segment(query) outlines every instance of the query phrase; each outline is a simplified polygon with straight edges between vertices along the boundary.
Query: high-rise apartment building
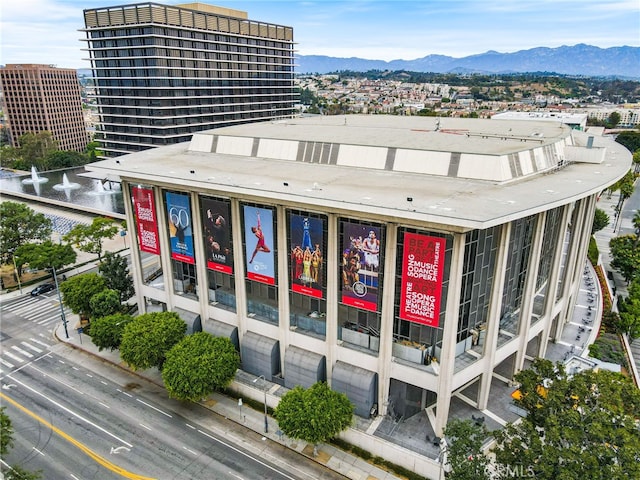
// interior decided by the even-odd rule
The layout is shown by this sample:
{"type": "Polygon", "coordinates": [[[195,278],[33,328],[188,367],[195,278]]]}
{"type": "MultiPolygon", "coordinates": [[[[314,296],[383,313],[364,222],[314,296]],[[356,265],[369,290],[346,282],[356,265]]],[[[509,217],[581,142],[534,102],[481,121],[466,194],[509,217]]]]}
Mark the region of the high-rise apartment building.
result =
{"type": "Polygon", "coordinates": [[[294,58],[293,29],[288,27],[250,20],[245,12],[198,3],[170,6],[153,3],[142,3],[84,10],[86,39],[96,85],[96,95],[101,119],[97,137],[106,156],[113,157],[154,147],[188,141],[194,132],[218,127],[292,116],[297,96],[293,82],[294,58]]]}
{"type": "Polygon", "coordinates": [[[17,147],[21,135],[31,132],[36,133],[49,130],[61,150],[84,151],[88,142],[88,136],[83,116],[81,90],[76,70],[59,68],[50,65],[30,64],[10,64],[0,69],[0,85],[3,91],[5,115],[7,119],[12,146],[17,147]]]}

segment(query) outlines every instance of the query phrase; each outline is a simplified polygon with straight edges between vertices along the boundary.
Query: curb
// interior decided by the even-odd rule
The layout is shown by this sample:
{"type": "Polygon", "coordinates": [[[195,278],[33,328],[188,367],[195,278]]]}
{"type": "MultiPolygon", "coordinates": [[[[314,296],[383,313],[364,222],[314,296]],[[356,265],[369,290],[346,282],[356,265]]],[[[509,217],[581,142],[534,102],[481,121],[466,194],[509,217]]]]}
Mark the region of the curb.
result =
{"type": "MultiPolygon", "coordinates": [[[[351,477],[333,469],[326,464],[322,462],[317,458],[308,455],[304,453],[304,447],[301,449],[293,448],[286,443],[264,435],[263,432],[255,430],[246,425],[235,420],[228,415],[215,411],[205,404],[207,399],[197,402],[189,402],[193,405],[195,405],[218,417],[233,423],[235,425],[262,437],[262,441],[269,441],[288,450],[290,452],[312,461],[316,464],[346,479],[351,477]]],[[[84,353],[106,364],[112,365],[129,374],[131,374],[158,387],[165,389],[164,385],[121,364],[108,359],[101,356],[72,342],[67,342],[59,337],[58,332],[59,325],[53,331],[53,336],[55,340],[76,350],[84,353]]],[[[377,478],[362,472],[365,478],[373,479],[377,478]]],[[[297,444],[310,445],[301,440],[296,440],[297,444]]],[[[230,398],[219,392],[214,393],[226,398],[230,398]]],[[[359,460],[365,461],[359,457],[353,457],[359,460]]],[[[393,475],[390,471],[385,473],[393,475]]],[[[242,447],[247,448],[246,444],[242,447]]]]}

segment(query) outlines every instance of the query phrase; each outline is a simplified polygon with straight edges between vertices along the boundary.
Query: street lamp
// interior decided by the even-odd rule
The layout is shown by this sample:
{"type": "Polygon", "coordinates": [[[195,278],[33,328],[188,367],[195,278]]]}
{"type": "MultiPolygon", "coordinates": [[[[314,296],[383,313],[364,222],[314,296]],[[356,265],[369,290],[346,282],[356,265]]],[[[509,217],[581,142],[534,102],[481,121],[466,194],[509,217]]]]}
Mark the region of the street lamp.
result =
{"type": "MultiPolygon", "coordinates": [[[[267,406],[267,389],[265,386],[264,393],[264,432],[268,434],[268,427],[267,406]]],[[[264,379],[266,384],[266,379],[264,375],[260,375],[260,376],[254,379],[252,383],[256,383],[258,379],[264,379]]]]}
{"type": "Polygon", "coordinates": [[[68,333],[66,316],[65,314],[60,291],[57,276],[55,267],[52,267],[53,275],[56,288],[58,294],[59,306],[60,304],[61,319],[64,326],[65,334],[67,339],[69,339],[69,335],[68,333]]]}

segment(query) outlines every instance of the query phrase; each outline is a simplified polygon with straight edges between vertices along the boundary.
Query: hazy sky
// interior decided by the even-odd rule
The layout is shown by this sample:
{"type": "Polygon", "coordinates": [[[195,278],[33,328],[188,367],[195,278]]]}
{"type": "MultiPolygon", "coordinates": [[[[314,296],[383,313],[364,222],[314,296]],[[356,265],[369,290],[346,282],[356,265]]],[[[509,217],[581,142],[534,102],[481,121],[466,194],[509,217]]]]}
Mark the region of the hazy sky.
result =
{"type": "MultiPolygon", "coordinates": [[[[640,0],[425,0],[403,1],[361,0],[326,0],[308,1],[286,0],[223,0],[206,2],[248,12],[250,19],[285,25],[293,27],[298,53],[386,60],[399,59],[410,60],[433,54],[461,57],[488,51],[511,52],[540,46],[553,47],[583,43],[604,48],[623,45],[640,46],[640,0]]],[[[83,9],[135,3],[124,0],[1,0],[0,5],[0,64],[17,63],[42,63],[71,68],[90,68],[83,42],[83,9]]],[[[188,2],[170,0],[159,3],[178,4],[188,2]]]]}

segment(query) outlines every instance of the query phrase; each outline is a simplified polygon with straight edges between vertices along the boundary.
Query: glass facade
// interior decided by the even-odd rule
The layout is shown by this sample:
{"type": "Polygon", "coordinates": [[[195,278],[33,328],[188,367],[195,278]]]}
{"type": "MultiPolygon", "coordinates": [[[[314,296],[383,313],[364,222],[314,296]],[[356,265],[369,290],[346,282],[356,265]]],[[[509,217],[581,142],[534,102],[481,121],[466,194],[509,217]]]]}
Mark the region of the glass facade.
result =
{"type": "Polygon", "coordinates": [[[451,258],[453,251],[453,237],[434,232],[428,232],[407,228],[398,228],[398,254],[396,260],[396,273],[395,277],[396,289],[396,299],[394,303],[394,330],[393,335],[394,343],[393,347],[394,357],[402,362],[405,361],[414,364],[429,365],[434,358],[439,360],[442,344],[443,332],[446,319],[446,301],[448,292],[451,258]],[[425,235],[432,237],[445,239],[443,279],[440,294],[440,304],[441,308],[438,317],[437,326],[431,326],[407,320],[403,320],[400,316],[400,292],[403,284],[402,271],[403,252],[406,247],[404,243],[405,233],[411,233],[425,235]]]}
{"type": "Polygon", "coordinates": [[[502,299],[502,306],[500,318],[500,327],[498,341],[498,346],[506,343],[517,335],[520,329],[522,300],[529,266],[529,259],[537,220],[537,216],[533,215],[511,222],[511,233],[508,246],[508,256],[505,271],[505,278],[502,299]]]}
{"type": "Polygon", "coordinates": [[[135,6],[85,11],[85,29],[101,118],[101,127],[96,137],[106,155],[112,157],[153,147],[188,141],[194,132],[230,125],[291,116],[298,98],[293,83],[294,59],[292,28],[238,19],[213,13],[155,4],[140,4],[135,6]]]}
{"type": "Polygon", "coordinates": [[[551,270],[560,238],[559,237],[565,235],[565,229],[562,221],[563,207],[558,208],[547,211],[543,239],[542,247],[536,282],[534,303],[533,308],[533,314],[531,318],[532,324],[538,321],[541,317],[544,311],[548,297],[549,286],[549,279],[551,274],[551,270]]]}

